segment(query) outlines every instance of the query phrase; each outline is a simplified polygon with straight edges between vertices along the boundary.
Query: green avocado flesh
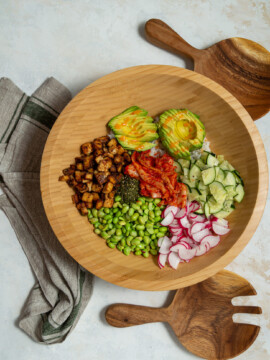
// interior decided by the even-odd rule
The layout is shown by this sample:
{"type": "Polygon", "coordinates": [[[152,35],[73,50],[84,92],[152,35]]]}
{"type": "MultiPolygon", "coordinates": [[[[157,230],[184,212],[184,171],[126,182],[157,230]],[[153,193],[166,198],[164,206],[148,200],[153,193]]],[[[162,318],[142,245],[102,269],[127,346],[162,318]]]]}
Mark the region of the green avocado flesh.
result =
{"type": "Polygon", "coordinates": [[[200,121],[198,116],[194,114],[190,111],[186,109],[172,109],[166,111],[160,116],[159,127],[159,135],[163,145],[170,154],[175,158],[181,158],[190,159],[190,152],[194,150],[198,149],[202,147],[205,136],[205,128],[202,122],[200,121]]]}
{"type": "Polygon", "coordinates": [[[144,151],[149,149],[155,146],[151,142],[159,137],[157,130],[157,125],[153,122],[153,118],[147,115],[147,111],[136,106],[132,106],[113,118],[108,122],[108,126],[114,133],[119,143],[125,148],[131,150],[144,151]]]}

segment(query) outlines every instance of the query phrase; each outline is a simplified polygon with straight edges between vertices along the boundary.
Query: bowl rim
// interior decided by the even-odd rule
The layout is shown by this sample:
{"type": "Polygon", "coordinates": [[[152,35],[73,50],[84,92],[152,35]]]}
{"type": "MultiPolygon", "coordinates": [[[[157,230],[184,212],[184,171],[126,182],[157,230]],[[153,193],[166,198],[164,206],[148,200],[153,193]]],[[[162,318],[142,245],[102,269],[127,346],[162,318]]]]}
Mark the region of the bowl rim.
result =
{"type": "Polygon", "coordinates": [[[132,285],[123,281],[122,275],[116,275],[112,278],[108,280],[106,276],[93,268],[89,269],[82,264],[90,272],[108,282],[124,287],[132,289],[148,291],[174,290],[183,287],[189,286],[202,281],[220,271],[231,262],[243,249],[247,244],[255,232],[263,214],[266,202],[268,189],[268,164],[263,142],[258,130],[250,116],[241,103],[228,91],[216,82],[205,76],[189,70],[174,66],[152,64],[154,65],[142,65],[134,66],[118,70],[104,76],[91,83],[77,94],[60,114],[52,128],[47,139],[42,156],[40,176],[40,183],[42,200],[46,215],[54,233],[59,241],[69,254],[78,262],[76,251],[72,248],[66,246],[66,241],[61,241],[62,234],[61,225],[61,221],[56,221],[54,214],[52,196],[47,196],[50,186],[50,172],[53,154],[52,150],[53,146],[56,141],[56,130],[64,120],[67,106],[80,96],[82,96],[85,90],[94,87],[101,85],[109,80],[116,80],[136,70],[160,74],[165,74],[177,76],[181,78],[187,78],[209,89],[224,100],[236,113],[240,118],[247,131],[252,137],[252,141],[256,140],[260,144],[259,148],[254,146],[257,159],[260,158],[258,162],[258,171],[259,175],[257,196],[253,211],[246,227],[240,236],[229,250],[209,265],[200,270],[198,273],[194,273],[185,277],[172,279],[167,282],[165,281],[154,280],[145,284],[142,279],[137,280],[133,278],[132,285]],[[253,225],[251,229],[251,221],[253,225]]]}

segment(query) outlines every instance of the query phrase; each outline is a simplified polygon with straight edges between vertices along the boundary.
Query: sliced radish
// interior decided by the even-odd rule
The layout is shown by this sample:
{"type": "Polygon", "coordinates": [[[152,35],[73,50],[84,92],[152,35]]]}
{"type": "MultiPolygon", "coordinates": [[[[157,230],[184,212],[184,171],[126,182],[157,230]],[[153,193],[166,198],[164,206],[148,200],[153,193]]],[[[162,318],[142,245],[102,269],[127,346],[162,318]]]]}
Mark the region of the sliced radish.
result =
{"type": "Polygon", "coordinates": [[[178,265],[181,261],[177,252],[170,252],[168,256],[168,262],[170,266],[174,269],[177,269],[178,265]]]}
{"type": "Polygon", "coordinates": [[[167,206],[165,210],[164,211],[164,217],[166,217],[171,211],[175,217],[175,215],[176,215],[179,209],[177,208],[179,207],[173,206],[167,206]]]}
{"type": "Polygon", "coordinates": [[[196,249],[197,249],[196,254],[196,256],[200,256],[205,254],[207,252],[207,248],[205,244],[201,244],[199,245],[198,245],[196,249]]]}
{"type": "Polygon", "coordinates": [[[189,206],[189,212],[193,212],[198,210],[200,208],[200,204],[196,201],[193,201],[189,206]]]}
{"type": "Polygon", "coordinates": [[[218,222],[213,222],[212,228],[215,233],[215,234],[220,235],[224,235],[226,234],[231,230],[227,227],[221,226],[216,223],[218,222]]]}
{"type": "Polygon", "coordinates": [[[182,235],[183,231],[183,229],[181,228],[177,229],[170,229],[170,231],[173,235],[180,236],[182,235]]]}
{"type": "Polygon", "coordinates": [[[163,241],[164,237],[162,237],[158,239],[158,240],[157,244],[160,248],[163,241]]]}
{"type": "Polygon", "coordinates": [[[191,225],[187,217],[186,216],[184,217],[180,219],[179,218],[179,222],[180,226],[181,226],[186,229],[188,229],[191,225]]]}
{"type": "Polygon", "coordinates": [[[187,213],[187,211],[186,206],[185,208],[179,209],[178,210],[178,211],[175,216],[176,219],[184,217],[187,213]]]}
{"type": "Polygon", "coordinates": [[[205,237],[204,237],[201,242],[201,244],[207,243],[208,242],[211,248],[217,246],[220,241],[220,236],[217,236],[209,235],[205,237]]]}
{"type": "Polygon", "coordinates": [[[174,218],[174,214],[171,212],[169,212],[161,222],[160,224],[163,226],[167,226],[171,224],[173,222],[174,218]]]}
{"type": "Polygon", "coordinates": [[[189,245],[193,245],[194,243],[194,241],[189,237],[180,237],[182,238],[178,240],[181,242],[185,242],[189,244],[189,245]]]}
{"type": "Polygon", "coordinates": [[[158,259],[158,264],[160,268],[163,268],[165,266],[167,259],[167,255],[161,254],[159,252],[158,259]]]}
{"type": "Polygon", "coordinates": [[[164,236],[159,251],[160,254],[164,254],[165,255],[169,253],[170,249],[170,248],[172,244],[171,240],[166,236],[164,236]]]}
{"type": "Polygon", "coordinates": [[[211,229],[212,227],[212,222],[210,221],[205,221],[204,224],[205,228],[211,229]]]}
{"type": "Polygon", "coordinates": [[[181,249],[179,249],[179,257],[183,260],[187,261],[192,259],[192,258],[196,256],[197,248],[192,248],[188,249],[183,245],[181,249]]]}
{"type": "Polygon", "coordinates": [[[177,241],[178,243],[178,241],[181,237],[182,236],[173,235],[171,238],[172,243],[175,244],[177,241]]]}
{"type": "Polygon", "coordinates": [[[192,235],[204,229],[205,227],[205,223],[195,223],[191,226],[190,231],[191,235],[192,235]]]}
{"type": "Polygon", "coordinates": [[[170,251],[173,252],[177,252],[178,254],[179,249],[182,248],[183,245],[180,243],[175,243],[177,244],[173,244],[170,248],[170,251]]]}
{"type": "Polygon", "coordinates": [[[200,222],[205,222],[206,218],[204,215],[196,215],[198,216],[194,219],[193,220],[193,221],[200,222]]]}
{"type": "Polygon", "coordinates": [[[197,243],[199,242],[205,237],[209,235],[213,235],[212,234],[209,229],[204,229],[192,235],[193,240],[197,242],[197,243]]]}
{"type": "Polygon", "coordinates": [[[215,222],[219,225],[226,227],[228,227],[228,221],[224,219],[220,219],[216,217],[214,217],[210,220],[213,222],[215,222]]]}

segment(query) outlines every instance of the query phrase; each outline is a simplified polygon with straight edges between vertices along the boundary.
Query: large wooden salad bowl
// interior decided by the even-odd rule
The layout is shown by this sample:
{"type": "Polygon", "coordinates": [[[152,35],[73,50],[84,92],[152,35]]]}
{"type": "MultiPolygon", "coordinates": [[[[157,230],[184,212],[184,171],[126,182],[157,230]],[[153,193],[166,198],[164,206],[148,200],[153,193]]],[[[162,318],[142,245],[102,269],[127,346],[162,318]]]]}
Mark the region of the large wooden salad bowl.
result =
{"type": "Polygon", "coordinates": [[[251,238],[257,228],[265,206],[268,183],[268,171],[265,150],[259,133],[250,116],[241,104],[225,89],[213,81],[197,73],[176,67],[160,65],[148,65],[129,68],[112,73],[94,82],[78,94],[63,111],[53,127],[46,143],[41,166],[41,192],[46,213],[53,230],[63,246],[75,260],[92,273],[105,280],[123,287],[142,290],[170,290],[188,286],[208,278],[222,269],[238,255],[251,238]],[[86,217],[81,216],[71,201],[72,189],[58,179],[62,169],[69,165],[78,154],[80,144],[106,134],[106,124],[110,118],[132,105],[137,105],[148,110],[153,117],[170,108],[187,108],[199,115],[206,128],[206,134],[211,143],[212,151],[223,155],[240,173],[244,180],[246,194],[244,199],[229,217],[231,232],[223,237],[219,245],[203,256],[194,258],[188,263],[180,264],[177,271],[167,267],[162,270],[157,267],[157,257],[145,258],[133,255],[125,256],[118,251],[107,247],[104,240],[95,234],[86,217]]]}

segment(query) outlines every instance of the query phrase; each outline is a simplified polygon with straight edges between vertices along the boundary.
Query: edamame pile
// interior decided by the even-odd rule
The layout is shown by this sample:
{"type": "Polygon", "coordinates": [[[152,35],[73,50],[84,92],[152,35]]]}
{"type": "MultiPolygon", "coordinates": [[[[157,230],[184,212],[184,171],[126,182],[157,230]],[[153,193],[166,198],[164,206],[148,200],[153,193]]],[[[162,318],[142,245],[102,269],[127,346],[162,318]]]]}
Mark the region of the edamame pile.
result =
{"type": "Polygon", "coordinates": [[[151,254],[158,255],[158,247],[157,243],[159,238],[164,236],[167,232],[167,228],[160,225],[162,211],[166,206],[157,207],[161,199],[156,199],[141,197],[135,202],[129,205],[121,202],[121,197],[116,195],[114,204],[112,208],[101,208],[100,210],[92,209],[88,209],[88,218],[95,228],[94,232],[106,240],[108,246],[113,249],[116,248],[128,257],[132,251],[137,257],[141,255],[146,258],[151,254]]]}

